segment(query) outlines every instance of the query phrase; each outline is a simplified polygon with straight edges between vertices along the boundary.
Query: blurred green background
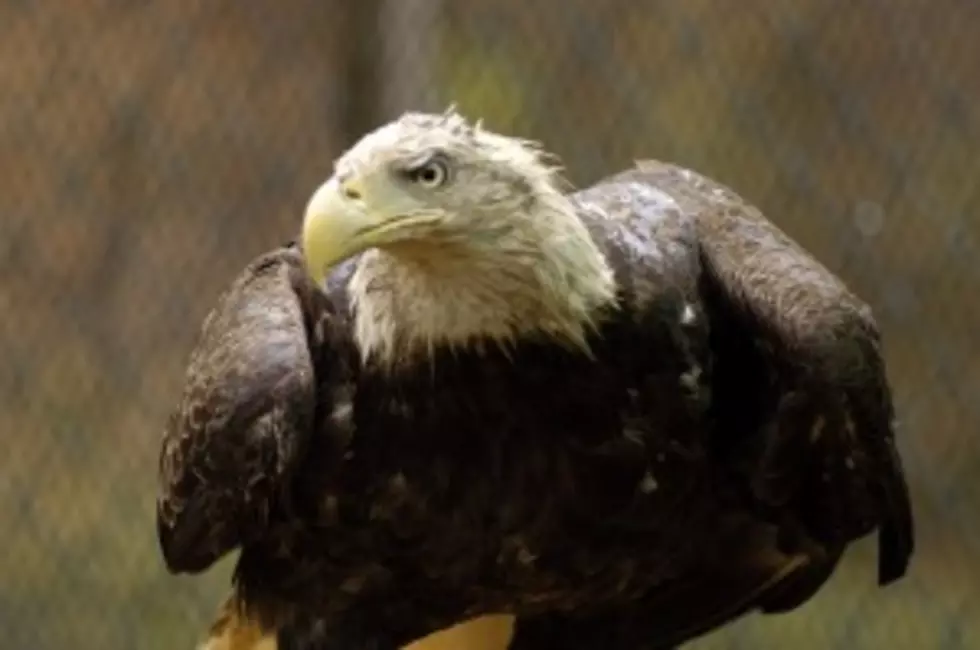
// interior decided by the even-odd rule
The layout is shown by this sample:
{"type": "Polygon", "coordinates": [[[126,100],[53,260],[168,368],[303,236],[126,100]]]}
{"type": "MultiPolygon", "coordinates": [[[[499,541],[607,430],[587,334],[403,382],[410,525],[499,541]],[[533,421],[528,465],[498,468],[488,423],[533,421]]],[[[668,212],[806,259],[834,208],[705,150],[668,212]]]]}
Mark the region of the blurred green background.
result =
{"type": "Polygon", "coordinates": [[[857,547],[833,581],[812,603],[790,616],[748,619],[691,646],[697,649],[822,648],[980,649],[980,344],[980,259],[980,3],[963,0],[740,0],[552,0],[284,0],[277,3],[91,0],[64,3],[0,0],[0,519],[6,526],[0,556],[0,647],[19,650],[190,649],[226,592],[229,563],[202,578],[172,578],[163,571],[152,518],[159,433],[179,391],[184,364],[202,318],[218,293],[251,257],[294,236],[305,201],[341,151],[367,130],[407,109],[440,110],[452,102],[491,128],[540,140],[563,158],[572,181],[584,185],[644,157],[667,159],[698,169],[734,187],[824,261],[874,306],[883,330],[901,421],[900,441],[913,491],[920,546],[909,578],[888,590],[877,590],[871,539],[857,547]]]}

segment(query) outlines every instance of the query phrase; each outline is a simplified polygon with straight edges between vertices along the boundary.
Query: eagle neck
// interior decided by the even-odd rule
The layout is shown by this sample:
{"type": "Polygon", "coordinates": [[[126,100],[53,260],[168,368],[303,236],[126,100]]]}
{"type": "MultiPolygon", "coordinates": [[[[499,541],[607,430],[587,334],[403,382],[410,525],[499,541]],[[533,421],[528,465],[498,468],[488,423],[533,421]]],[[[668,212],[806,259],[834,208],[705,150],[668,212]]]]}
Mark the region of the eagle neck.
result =
{"type": "MultiPolygon", "coordinates": [[[[374,357],[385,363],[397,363],[424,353],[431,356],[437,347],[465,348],[485,346],[488,341],[506,350],[514,346],[521,337],[544,333],[562,344],[587,351],[586,334],[594,327],[598,311],[613,300],[615,289],[608,265],[578,218],[557,232],[515,233],[497,238],[491,245],[477,245],[469,240],[452,240],[417,243],[384,250],[371,249],[360,257],[349,286],[354,317],[355,338],[363,358],[374,357]]],[[[527,216],[521,223],[546,223],[553,232],[558,224],[555,219],[527,216]]]]}

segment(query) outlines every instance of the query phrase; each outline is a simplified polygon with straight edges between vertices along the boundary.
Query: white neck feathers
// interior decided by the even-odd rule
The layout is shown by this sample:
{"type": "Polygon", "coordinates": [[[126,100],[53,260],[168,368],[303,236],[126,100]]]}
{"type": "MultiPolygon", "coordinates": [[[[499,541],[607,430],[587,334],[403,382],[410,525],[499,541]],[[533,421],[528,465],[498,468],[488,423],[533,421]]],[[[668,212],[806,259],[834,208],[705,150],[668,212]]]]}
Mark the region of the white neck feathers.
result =
{"type": "Polygon", "coordinates": [[[601,309],[615,301],[615,286],[612,272],[567,198],[556,191],[537,203],[534,214],[514,217],[515,227],[491,239],[471,238],[408,244],[386,250],[370,250],[363,254],[348,286],[354,312],[355,338],[363,356],[391,365],[439,347],[465,348],[492,343],[506,350],[521,337],[538,333],[588,353],[587,336],[601,309]]]}

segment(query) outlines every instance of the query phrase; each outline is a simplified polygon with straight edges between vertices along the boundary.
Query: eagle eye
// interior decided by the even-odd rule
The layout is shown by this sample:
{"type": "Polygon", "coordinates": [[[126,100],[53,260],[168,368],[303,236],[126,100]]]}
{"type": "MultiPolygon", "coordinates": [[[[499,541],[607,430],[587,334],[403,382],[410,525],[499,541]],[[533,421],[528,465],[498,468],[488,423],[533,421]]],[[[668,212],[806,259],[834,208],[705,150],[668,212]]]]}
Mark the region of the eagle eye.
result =
{"type": "Polygon", "coordinates": [[[405,177],[410,181],[427,189],[434,189],[443,185],[449,179],[449,171],[448,162],[445,157],[438,154],[428,158],[420,163],[407,168],[404,173],[405,177]]]}

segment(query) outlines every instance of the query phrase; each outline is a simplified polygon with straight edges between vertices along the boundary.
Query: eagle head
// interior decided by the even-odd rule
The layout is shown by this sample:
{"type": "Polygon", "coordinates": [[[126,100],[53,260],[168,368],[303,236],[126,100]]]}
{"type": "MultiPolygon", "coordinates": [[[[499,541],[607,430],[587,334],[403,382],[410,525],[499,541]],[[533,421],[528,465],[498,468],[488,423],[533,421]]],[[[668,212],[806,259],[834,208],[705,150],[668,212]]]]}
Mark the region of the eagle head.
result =
{"type": "Polygon", "coordinates": [[[572,199],[565,193],[557,164],[534,142],[490,132],[451,109],[441,114],[408,113],[366,135],[336,161],[333,175],[315,191],[306,208],[301,239],[309,275],[320,286],[335,265],[364,251],[350,289],[363,321],[359,329],[362,348],[398,346],[397,341],[460,344],[480,339],[510,341],[530,330],[548,331],[568,340],[583,342],[584,330],[599,305],[609,302],[614,294],[612,274],[579,215],[572,199]],[[391,288],[381,292],[366,290],[384,284],[391,288]]]}

